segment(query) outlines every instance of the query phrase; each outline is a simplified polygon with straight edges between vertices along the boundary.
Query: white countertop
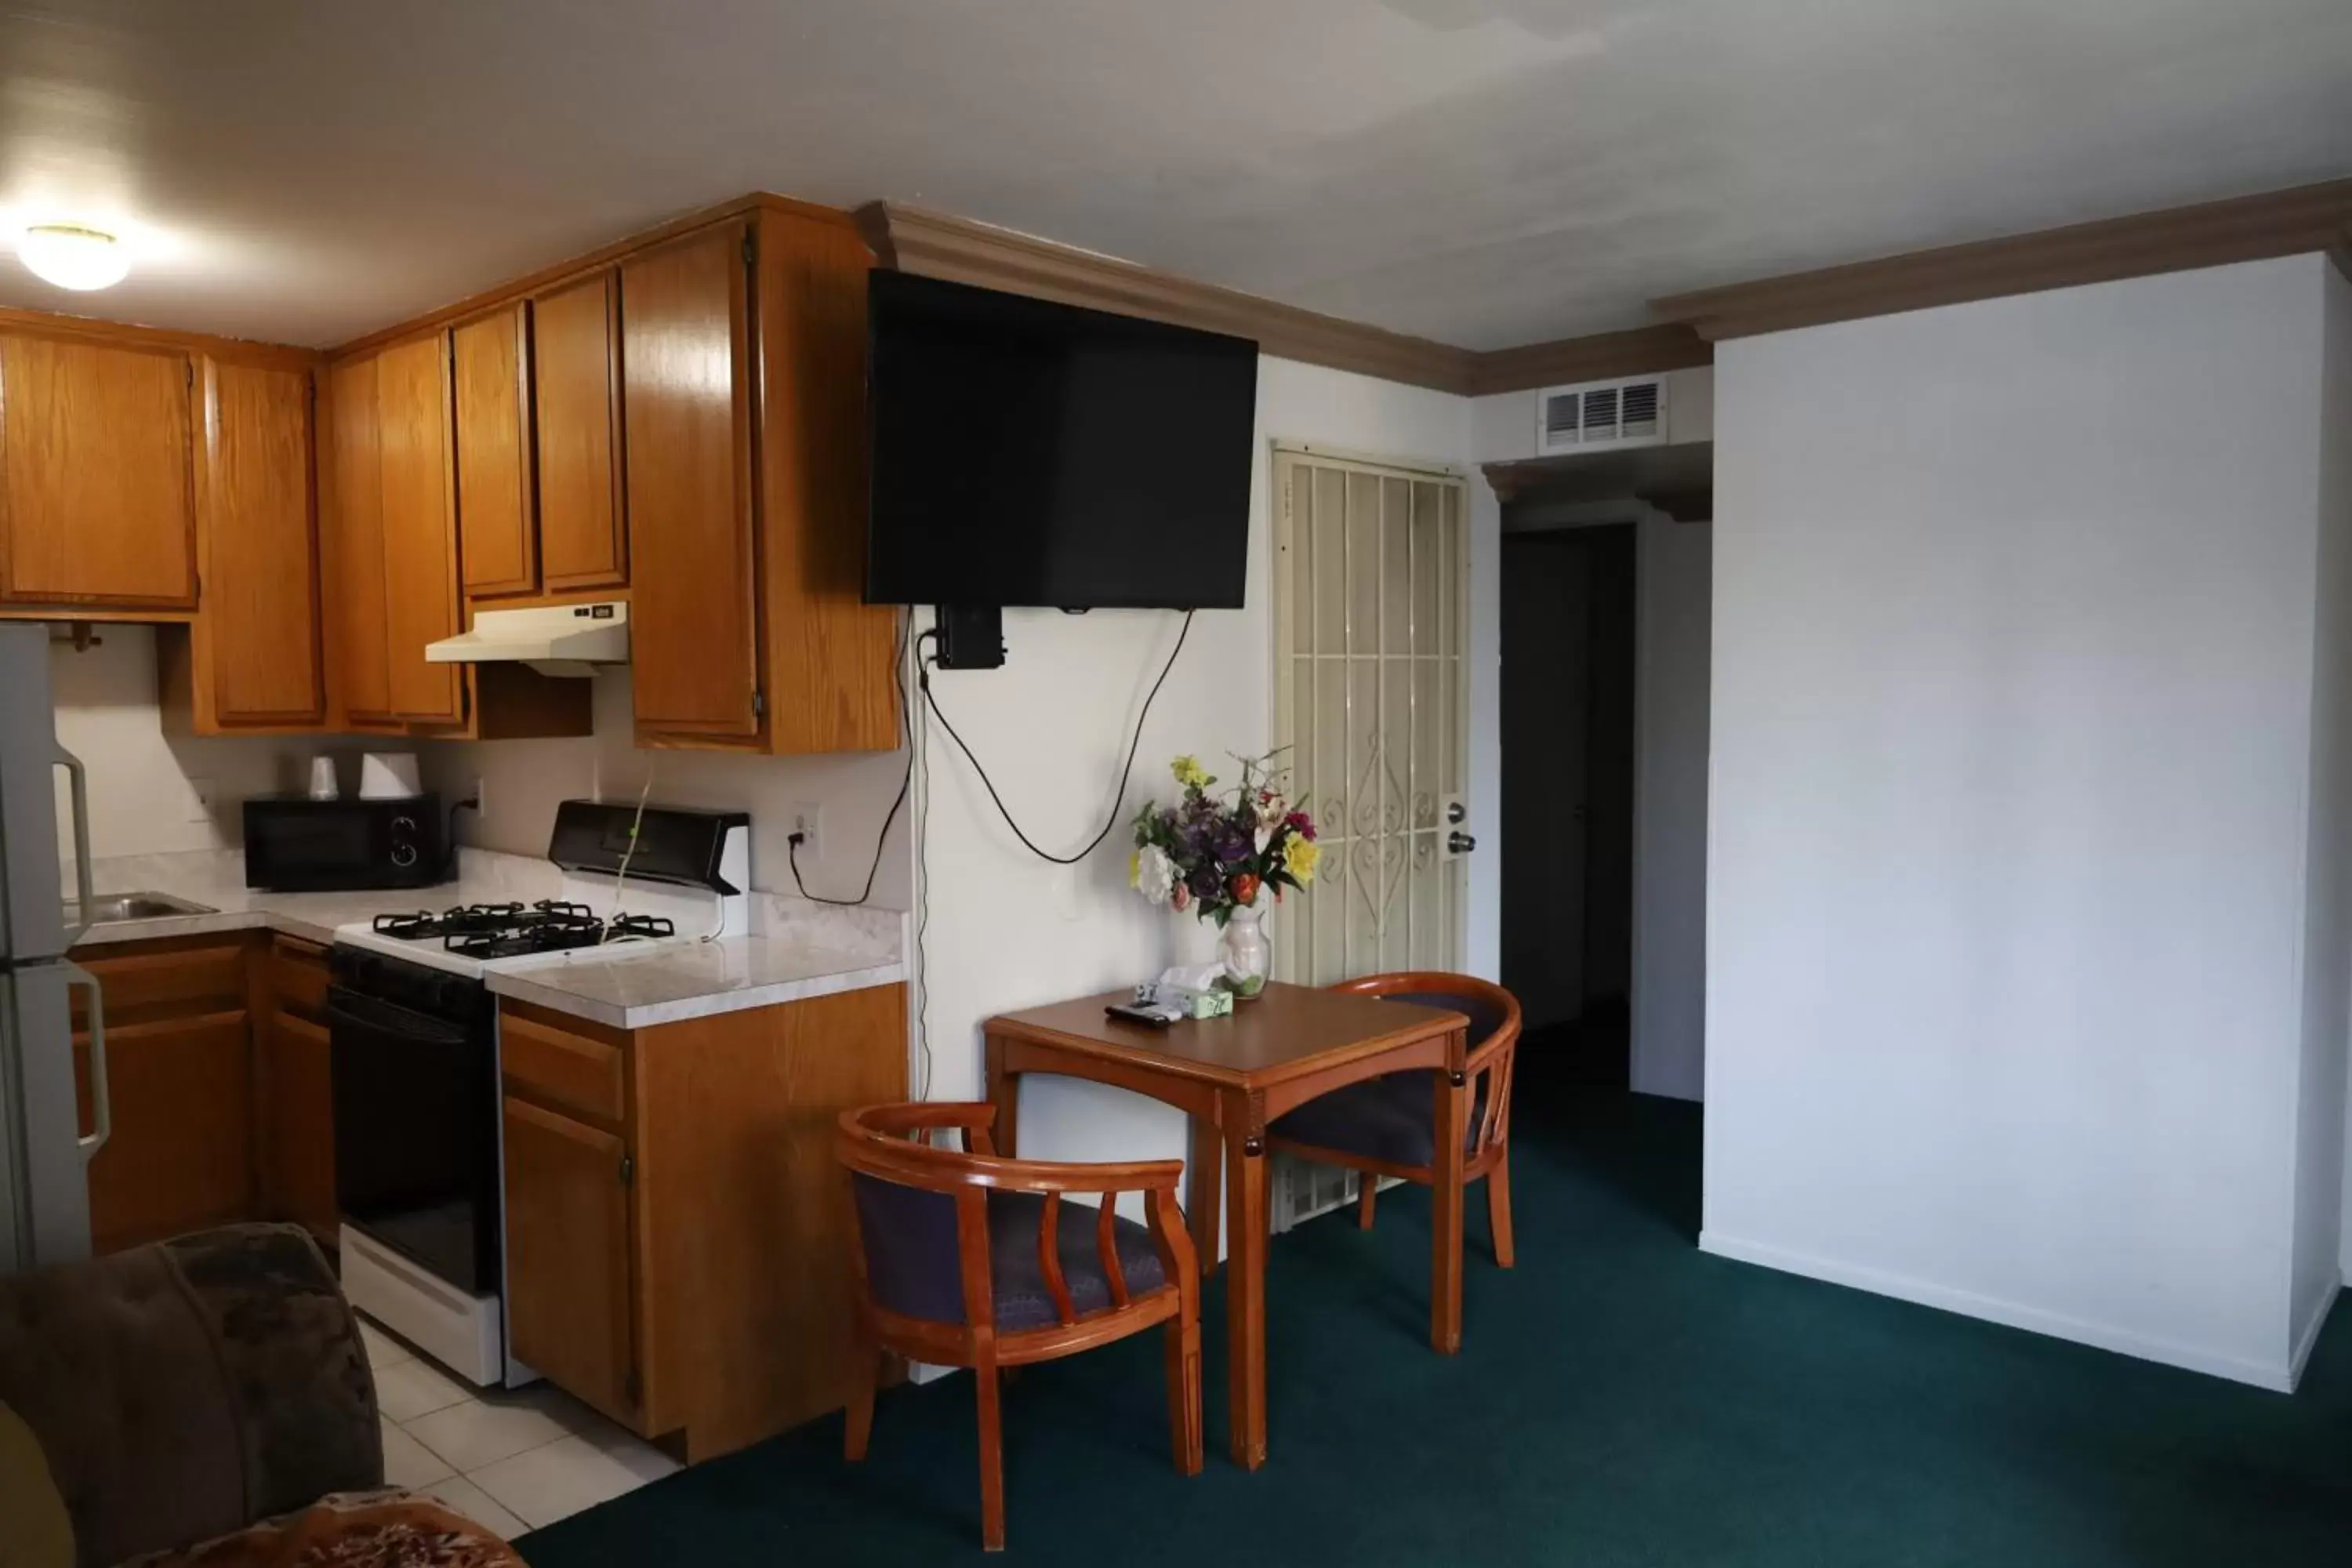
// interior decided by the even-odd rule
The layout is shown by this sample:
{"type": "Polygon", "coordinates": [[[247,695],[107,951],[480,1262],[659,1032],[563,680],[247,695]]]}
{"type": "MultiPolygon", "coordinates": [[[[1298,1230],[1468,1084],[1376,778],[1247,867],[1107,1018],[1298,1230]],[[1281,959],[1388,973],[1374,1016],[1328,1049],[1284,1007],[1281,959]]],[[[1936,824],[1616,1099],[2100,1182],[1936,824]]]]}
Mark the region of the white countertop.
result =
{"type": "MultiPolygon", "coordinates": [[[[762,919],[770,931],[703,942],[586,951],[525,972],[486,975],[491,992],[613,1026],[630,1029],[904,981],[894,928],[901,917],[887,911],[860,911],[858,921],[842,921],[820,906],[799,910],[798,900],[771,900],[762,919]]],[[[456,880],[424,889],[286,895],[245,888],[241,858],[233,852],[128,857],[92,862],[97,892],[159,891],[208,906],[214,911],[95,926],[75,946],[76,954],[113,943],[257,929],[271,930],[321,944],[332,943],[337,926],[365,922],[379,913],[557,895],[561,874],[547,862],[526,857],[465,850],[456,880]]]]}
{"type": "Polygon", "coordinates": [[[768,936],[748,935],[690,942],[649,944],[640,951],[589,949],[523,970],[490,973],[485,978],[492,993],[618,1027],[633,1029],[904,981],[904,963],[768,936]]]}

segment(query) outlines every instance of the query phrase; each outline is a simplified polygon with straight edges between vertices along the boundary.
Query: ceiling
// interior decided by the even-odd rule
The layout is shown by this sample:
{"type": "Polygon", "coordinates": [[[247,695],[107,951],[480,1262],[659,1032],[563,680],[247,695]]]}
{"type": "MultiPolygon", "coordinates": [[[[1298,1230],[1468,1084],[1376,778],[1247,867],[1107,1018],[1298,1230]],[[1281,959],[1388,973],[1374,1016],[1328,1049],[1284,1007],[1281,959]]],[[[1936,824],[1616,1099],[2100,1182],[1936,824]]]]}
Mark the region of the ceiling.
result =
{"type": "Polygon", "coordinates": [[[56,291],[0,254],[0,301],[313,345],[338,343],[699,206],[760,187],[842,205],[886,196],[1005,225],[1318,310],[1479,350],[1641,324],[1647,298],[1824,264],[2352,174],[2352,3],[2339,0],[0,0],[0,230],[54,215],[121,224],[137,246],[132,279],[101,297],[56,291]]]}

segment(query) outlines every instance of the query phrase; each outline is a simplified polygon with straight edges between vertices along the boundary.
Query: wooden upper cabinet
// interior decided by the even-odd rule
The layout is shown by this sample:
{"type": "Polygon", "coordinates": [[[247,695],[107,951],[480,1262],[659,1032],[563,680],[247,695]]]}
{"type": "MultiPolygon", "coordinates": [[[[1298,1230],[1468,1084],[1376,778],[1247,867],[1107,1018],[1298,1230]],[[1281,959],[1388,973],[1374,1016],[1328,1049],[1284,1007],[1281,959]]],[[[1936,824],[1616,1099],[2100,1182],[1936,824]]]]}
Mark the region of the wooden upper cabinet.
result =
{"type": "Polygon", "coordinates": [[[748,316],[748,226],[730,222],[630,258],[621,266],[626,512],[629,520],[635,715],[639,735],[756,739],[761,731],[752,460],[751,354],[748,316]]]}
{"type": "Polygon", "coordinates": [[[459,666],[427,662],[425,645],[455,635],[460,629],[450,436],[450,385],[446,336],[437,333],[385,349],[376,356],[378,456],[382,485],[383,582],[390,710],[402,720],[456,724],[464,717],[459,666]]]}
{"type": "Polygon", "coordinates": [[[524,304],[519,301],[456,328],[451,335],[455,384],[457,519],[462,579],[467,594],[486,596],[531,594],[539,588],[539,561],[534,517],[530,430],[530,359],[524,304]]]}
{"type": "Polygon", "coordinates": [[[0,335],[0,601],[168,610],[194,608],[198,592],[191,445],[191,359],[182,349],[12,333],[0,335]]]}
{"type": "Polygon", "coordinates": [[[331,482],[331,604],[339,652],[337,683],[344,710],[356,721],[381,721],[392,719],[385,592],[383,476],[378,437],[379,360],[372,356],[335,365],[327,380],[331,482]]]}
{"type": "Polygon", "coordinates": [[[199,449],[198,503],[205,562],[203,601],[194,633],[197,703],[212,728],[295,726],[321,721],[325,710],[312,466],[311,377],[300,370],[228,363],[207,357],[204,363],[204,429],[199,449]]]}
{"type": "Polygon", "coordinates": [[[541,580],[549,593],[624,586],[629,582],[625,504],[618,465],[621,413],[617,319],[619,297],[616,274],[608,269],[534,300],[530,308],[539,516],[541,580]]]}
{"type": "Polygon", "coordinates": [[[760,217],[757,319],[761,342],[761,531],[769,705],[765,749],[783,754],[890,749],[900,744],[895,608],[863,603],[867,476],[866,407],[868,248],[852,226],[816,216],[769,208],[760,217]]]}

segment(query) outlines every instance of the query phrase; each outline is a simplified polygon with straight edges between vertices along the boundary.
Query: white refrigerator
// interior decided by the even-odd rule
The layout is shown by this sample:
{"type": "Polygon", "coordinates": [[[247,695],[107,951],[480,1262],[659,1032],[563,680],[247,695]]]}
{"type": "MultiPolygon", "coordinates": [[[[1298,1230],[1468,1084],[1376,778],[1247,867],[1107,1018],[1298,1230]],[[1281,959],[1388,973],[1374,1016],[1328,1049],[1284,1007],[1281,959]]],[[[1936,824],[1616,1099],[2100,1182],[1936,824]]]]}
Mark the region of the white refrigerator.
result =
{"type": "Polygon", "coordinates": [[[89,1256],[90,1242],[86,1166],[110,1131],[102,1001],[97,981],[65,956],[86,927],[71,921],[61,889],[54,773],[65,769],[70,787],[79,910],[90,907],[86,784],[81,765],[57,742],[50,696],[48,628],[41,623],[0,623],[0,1274],[89,1256]],[[82,1132],[78,1107],[71,992],[85,989],[92,1129],[82,1132]]]}

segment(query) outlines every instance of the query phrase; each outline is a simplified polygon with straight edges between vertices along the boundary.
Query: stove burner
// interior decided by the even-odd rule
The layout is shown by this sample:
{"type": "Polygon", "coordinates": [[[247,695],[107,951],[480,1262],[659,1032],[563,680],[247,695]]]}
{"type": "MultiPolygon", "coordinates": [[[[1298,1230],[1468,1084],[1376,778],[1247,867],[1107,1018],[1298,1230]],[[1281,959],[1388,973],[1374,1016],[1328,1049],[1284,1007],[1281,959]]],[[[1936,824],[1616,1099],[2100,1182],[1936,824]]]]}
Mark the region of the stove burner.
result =
{"type": "Polygon", "coordinates": [[[610,941],[649,940],[671,937],[676,934],[675,923],[669,919],[663,917],[621,914],[609,924],[610,941]]]}
{"type": "Polygon", "coordinates": [[[494,931],[526,917],[524,906],[515,902],[493,904],[476,904],[449,908],[437,915],[425,911],[375,916],[372,928],[378,933],[402,940],[415,941],[467,933],[494,931]]]}
{"type": "Polygon", "coordinates": [[[494,959],[585,948],[611,942],[655,940],[675,936],[675,922],[661,917],[623,914],[607,923],[583,903],[541,899],[528,907],[519,902],[469,905],[449,909],[437,915],[426,911],[378,915],[372,923],[375,932],[404,941],[443,940],[446,951],[473,959],[494,959]]]}

